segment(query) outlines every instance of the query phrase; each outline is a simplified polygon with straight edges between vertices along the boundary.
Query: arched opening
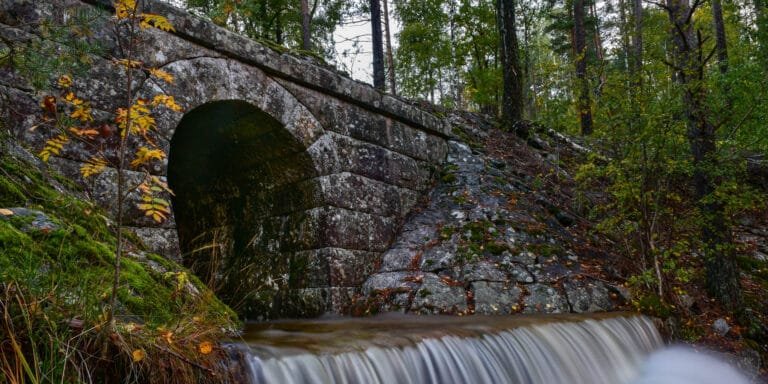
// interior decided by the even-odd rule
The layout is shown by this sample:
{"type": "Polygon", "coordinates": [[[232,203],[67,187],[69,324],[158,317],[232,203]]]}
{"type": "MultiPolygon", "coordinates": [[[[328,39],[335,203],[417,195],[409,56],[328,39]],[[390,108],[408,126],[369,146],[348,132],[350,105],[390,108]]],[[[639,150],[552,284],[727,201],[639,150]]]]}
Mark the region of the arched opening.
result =
{"type": "Polygon", "coordinates": [[[302,229],[306,210],[317,206],[320,196],[311,180],[317,175],[312,160],[301,143],[275,118],[248,103],[241,101],[219,101],[202,105],[187,113],[178,125],[170,144],[168,167],[168,182],[175,195],[172,201],[182,254],[186,265],[218,293],[222,299],[247,318],[280,316],[284,314],[279,307],[282,296],[291,284],[296,285],[297,263],[291,261],[291,252],[305,249],[306,237],[314,236],[302,229]]]}

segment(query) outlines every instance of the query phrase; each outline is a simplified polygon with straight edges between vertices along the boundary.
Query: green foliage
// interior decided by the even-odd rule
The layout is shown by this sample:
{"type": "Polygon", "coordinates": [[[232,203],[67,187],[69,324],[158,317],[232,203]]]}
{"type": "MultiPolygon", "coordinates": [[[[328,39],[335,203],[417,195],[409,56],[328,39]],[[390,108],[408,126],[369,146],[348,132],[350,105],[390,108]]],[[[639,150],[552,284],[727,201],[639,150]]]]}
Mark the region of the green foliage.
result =
{"type": "MultiPolygon", "coordinates": [[[[280,50],[284,46],[291,48],[300,48],[302,42],[300,1],[296,0],[188,0],[186,6],[196,13],[206,15],[214,22],[250,37],[274,44],[280,50]]],[[[346,16],[350,15],[354,11],[352,2],[338,0],[320,0],[316,2],[310,2],[311,24],[311,35],[313,46],[322,57],[331,58],[333,51],[333,32],[346,16]]]]}
{"type": "Polygon", "coordinates": [[[409,97],[427,99],[449,107],[482,110],[493,113],[498,107],[500,96],[501,72],[497,52],[499,42],[494,2],[486,0],[477,1],[459,0],[400,1],[395,0],[394,15],[403,26],[397,37],[399,45],[395,56],[396,71],[401,93],[409,97]]]}

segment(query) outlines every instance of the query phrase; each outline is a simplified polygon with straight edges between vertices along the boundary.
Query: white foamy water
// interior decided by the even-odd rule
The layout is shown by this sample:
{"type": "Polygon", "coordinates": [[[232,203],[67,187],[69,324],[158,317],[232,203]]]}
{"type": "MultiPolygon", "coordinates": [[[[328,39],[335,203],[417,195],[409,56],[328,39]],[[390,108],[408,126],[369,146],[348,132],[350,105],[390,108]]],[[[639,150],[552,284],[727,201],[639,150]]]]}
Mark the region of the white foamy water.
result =
{"type": "Polygon", "coordinates": [[[249,341],[255,350],[247,359],[253,383],[307,384],[312,383],[359,383],[364,384],[389,383],[536,383],[547,384],[570,383],[619,384],[628,383],[637,377],[639,367],[648,355],[663,344],[658,332],[649,319],[642,316],[620,316],[597,320],[566,318],[562,321],[526,321],[521,324],[505,324],[505,320],[478,317],[476,322],[464,318],[456,325],[442,318],[439,322],[424,321],[420,326],[392,321],[385,324],[373,322],[368,328],[360,323],[329,326],[330,322],[320,324],[315,328],[310,324],[298,331],[296,327],[289,330],[265,329],[262,339],[249,341]],[[348,341],[362,336],[364,340],[354,343],[348,341]]]}

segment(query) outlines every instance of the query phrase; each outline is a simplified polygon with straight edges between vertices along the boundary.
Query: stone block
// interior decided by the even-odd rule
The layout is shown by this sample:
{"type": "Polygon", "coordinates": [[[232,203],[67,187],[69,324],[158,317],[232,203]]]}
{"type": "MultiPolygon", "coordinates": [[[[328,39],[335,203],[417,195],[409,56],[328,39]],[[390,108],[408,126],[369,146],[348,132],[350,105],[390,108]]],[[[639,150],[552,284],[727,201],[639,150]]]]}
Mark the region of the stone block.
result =
{"type": "Polygon", "coordinates": [[[313,250],[295,252],[288,257],[298,260],[299,264],[304,265],[305,269],[300,273],[301,286],[308,287],[359,287],[370,274],[374,272],[375,261],[378,256],[378,253],[337,248],[322,248],[313,250]]]}
{"type": "Polygon", "coordinates": [[[450,313],[463,312],[467,310],[466,292],[463,286],[453,286],[448,284],[436,275],[431,273],[424,273],[422,276],[422,284],[415,293],[411,308],[411,310],[423,313],[450,313]]]}
{"type": "Polygon", "coordinates": [[[475,305],[475,314],[493,315],[500,314],[506,315],[518,311],[518,301],[522,291],[516,285],[509,286],[503,283],[497,282],[478,281],[471,284],[471,289],[473,293],[475,305]]]}
{"type": "Polygon", "coordinates": [[[358,140],[332,132],[328,132],[310,147],[307,151],[313,158],[319,172],[324,175],[345,172],[349,172],[400,187],[422,192],[430,185],[432,168],[429,164],[392,151],[385,148],[358,140]]]}
{"type": "Polygon", "coordinates": [[[569,308],[568,303],[565,297],[553,286],[542,284],[533,284],[528,286],[529,293],[524,299],[524,313],[569,313],[569,308]]]}
{"type": "Polygon", "coordinates": [[[610,311],[615,308],[611,298],[611,293],[604,283],[589,279],[582,280],[572,279],[567,279],[563,284],[563,288],[565,292],[571,311],[577,313],[610,311]]]}
{"type": "Polygon", "coordinates": [[[323,176],[316,179],[326,203],[333,206],[384,216],[397,218],[405,216],[415,204],[418,198],[418,193],[406,188],[402,188],[347,172],[323,176]]]}

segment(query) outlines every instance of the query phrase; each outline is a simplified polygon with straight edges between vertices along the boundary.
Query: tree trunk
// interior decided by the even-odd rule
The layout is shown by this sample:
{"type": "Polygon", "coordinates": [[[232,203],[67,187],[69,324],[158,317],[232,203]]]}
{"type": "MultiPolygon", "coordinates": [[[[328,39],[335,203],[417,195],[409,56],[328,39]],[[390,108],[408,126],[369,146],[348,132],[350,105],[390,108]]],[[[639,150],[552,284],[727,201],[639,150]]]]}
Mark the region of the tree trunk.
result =
{"type": "Polygon", "coordinates": [[[301,0],[302,27],[301,31],[302,35],[302,49],[307,51],[311,51],[311,37],[310,24],[311,20],[310,16],[308,0],[301,0]]]}
{"type": "Polygon", "coordinates": [[[524,40],[523,44],[524,60],[524,71],[526,75],[527,82],[527,87],[523,87],[530,90],[526,94],[527,114],[528,119],[532,120],[536,119],[537,114],[536,99],[537,91],[536,80],[530,53],[534,50],[530,48],[531,32],[531,16],[529,12],[523,12],[523,32],[524,40]]]}
{"type": "Polygon", "coordinates": [[[370,2],[372,35],[373,67],[373,78],[374,88],[381,91],[385,90],[385,70],[384,65],[383,42],[381,23],[381,17],[380,0],[371,0],[370,2]]]}
{"type": "Polygon", "coordinates": [[[283,33],[281,16],[280,12],[278,12],[275,19],[275,42],[278,44],[282,45],[283,43],[283,33]]]}
{"type": "Polygon", "coordinates": [[[638,89],[642,85],[643,75],[642,71],[643,51],[643,38],[642,34],[643,26],[643,13],[642,0],[633,0],[633,10],[634,32],[632,38],[632,48],[633,52],[632,57],[632,72],[633,82],[638,89]]]}
{"type": "Polygon", "coordinates": [[[607,80],[605,72],[604,51],[600,29],[600,20],[597,13],[595,2],[592,2],[590,6],[590,12],[595,21],[594,36],[594,42],[597,59],[599,67],[599,83],[595,91],[598,99],[602,92],[602,89],[607,80]]]}
{"type": "Polygon", "coordinates": [[[629,24],[627,14],[627,5],[626,0],[618,0],[619,17],[621,42],[621,51],[623,56],[621,61],[622,67],[626,72],[631,74],[632,72],[630,61],[632,56],[630,42],[629,24]]]}
{"type": "Polygon", "coordinates": [[[719,69],[722,74],[728,73],[728,62],[727,45],[721,0],[712,0],[712,4],[713,20],[715,29],[716,45],[719,69]]]}
{"type": "MultiPolygon", "coordinates": [[[[518,44],[515,23],[515,5],[514,0],[497,0],[497,24],[499,31],[501,60],[503,76],[502,121],[502,126],[506,129],[511,130],[515,122],[522,119],[524,101],[522,85],[522,74],[518,54],[518,44]]],[[[521,126],[516,132],[520,137],[528,137],[527,129],[521,126]]]]}
{"type": "Polygon", "coordinates": [[[573,12],[574,18],[574,39],[576,75],[578,84],[579,94],[577,104],[579,115],[582,135],[588,135],[593,132],[589,81],[587,77],[586,42],[586,34],[584,22],[585,15],[584,10],[584,0],[573,0],[574,8],[573,12]]]}
{"type": "Polygon", "coordinates": [[[396,88],[396,84],[394,64],[393,53],[391,41],[390,25],[388,5],[388,0],[383,0],[384,25],[385,29],[386,52],[387,68],[387,77],[389,78],[390,92],[393,95],[397,95],[396,88]]]}
{"type": "Polygon", "coordinates": [[[704,81],[705,67],[701,36],[694,36],[692,10],[687,0],[667,0],[666,9],[673,27],[674,61],[677,82],[683,87],[682,101],[685,109],[688,139],[693,159],[693,186],[702,221],[701,234],[706,270],[706,283],[708,291],[728,309],[738,309],[742,303],[738,268],[735,257],[731,232],[725,220],[724,208],[720,202],[707,201],[707,197],[713,193],[717,186],[718,180],[712,174],[717,167],[715,127],[710,123],[707,113],[706,99],[707,91],[704,81]]]}

